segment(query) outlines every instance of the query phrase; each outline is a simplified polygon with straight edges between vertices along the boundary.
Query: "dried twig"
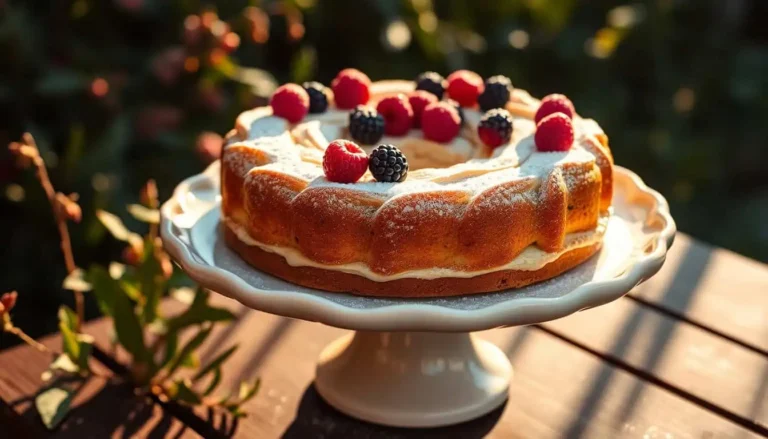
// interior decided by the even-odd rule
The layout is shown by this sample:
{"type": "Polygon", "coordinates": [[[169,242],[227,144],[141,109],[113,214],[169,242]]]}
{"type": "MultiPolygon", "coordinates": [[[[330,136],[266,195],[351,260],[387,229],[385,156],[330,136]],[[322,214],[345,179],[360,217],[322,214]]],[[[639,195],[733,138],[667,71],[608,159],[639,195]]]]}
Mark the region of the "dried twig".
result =
{"type": "Polygon", "coordinates": [[[15,305],[18,293],[15,291],[4,293],[0,298],[0,317],[2,320],[2,331],[13,334],[20,338],[24,342],[42,352],[51,352],[47,347],[41,344],[28,335],[22,330],[14,325],[10,317],[10,312],[15,305]]]}
{"type": "MultiPolygon", "coordinates": [[[[67,219],[79,222],[81,215],[80,209],[76,202],[77,198],[76,194],[66,195],[56,192],[50,179],[45,164],[34,139],[30,133],[24,133],[21,142],[12,142],[9,146],[10,151],[15,154],[23,165],[31,164],[35,169],[35,174],[45,193],[50,203],[58,229],[60,237],[60,246],[64,257],[67,273],[70,274],[77,269],[74,259],[67,223],[67,219]]],[[[80,327],[84,319],[84,299],[83,292],[74,289],[75,307],[78,318],[76,331],[80,333],[80,327]]]]}

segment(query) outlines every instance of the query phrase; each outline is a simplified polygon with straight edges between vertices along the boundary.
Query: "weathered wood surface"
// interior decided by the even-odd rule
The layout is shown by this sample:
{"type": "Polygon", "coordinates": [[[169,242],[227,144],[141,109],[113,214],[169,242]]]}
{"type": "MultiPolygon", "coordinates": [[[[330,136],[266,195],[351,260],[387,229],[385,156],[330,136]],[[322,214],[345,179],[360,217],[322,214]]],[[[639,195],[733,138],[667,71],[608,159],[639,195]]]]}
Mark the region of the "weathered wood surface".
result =
{"type": "MultiPolygon", "coordinates": [[[[264,380],[260,394],[245,407],[252,416],[239,422],[234,437],[252,438],[445,437],[537,438],[562,437],[655,437],[731,438],[768,437],[768,268],[763,264],[679,236],[660,275],[634,290],[631,297],[540,326],[483,331],[479,336],[491,340],[508,353],[516,371],[506,406],[480,419],[457,426],[428,430],[411,430],[380,427],[345,417],[323,402],[311,386],[317,355],[327,343],[346,332],[335,328],[250,311],[231,300],[216,295],[215,302],[232,308],[240,318],[230,325],[217,329],[201,350],[203,362],[237,342],[241,345],[226,369],[221,388],[233,387],[238,380],[258,375],[264,380]]],[[[96,363],[103,376],[90,379],[75,401],[78,407],[55,437],[198,437],[191,428],[185,428],[186,416],[172,417],[165,408],[136,397],[109,377],[113,372],[96,363]]],[[[0,399],[6,403],[5,417],[0,406],[0,423],[12,418],[14,428],[32,428],[33,434],[45,434],[29,401],[40,386],[40,375],[48,359],[24,346],[0,353],[0,399]]],[[[105,345],[107,322],[99,321],[88,325],[100,344],[105,345]]],[[[170,300],[164,305],[172,310],[180,306],[170,300]]],[[[45,342],[59,347],[57,336],[45,342]]]]}
{"type": "Polygon", "coordinates": [[[714,247],[696,240],[682,233],[678,233],[664,265],[658,274],[634,289],[630,296],[690,320],[755,347],[768,354],[768,265],[750,259],[727,250],[714,247]]]}
{"type": "MultiPolygon", "coordinates": [[[[149,400],[135,396],[132,388],[123,384],[111,371],[95,360],[90,361],[92,368],[99,376],[90,378],[82,384],[73,401],[73,411],[53,434],[45,429],[34,406],[34,397],[39,390],[45,389],[40,375],[46,370],[50,357],[26,346],[18,346],[0,353],[0,399],[4,402],[6,413],[0,419],[6,425],[12,423],[16,430],[16,435],[3,436],[5,428],[0,428],[0,438],[54,437],[59,438],[117,438],[132,437],[149,438],[172,437],[185,438],[198,436],[181,422],[163,411],[161,407],[149,400]]],[[[101,320],[85,326],[89,333],[106,333],[109,321],[101,320]]],[[[61,339],[57,335],[42,339],[43,344],[54,350],[61,350],[61,339]]]]}

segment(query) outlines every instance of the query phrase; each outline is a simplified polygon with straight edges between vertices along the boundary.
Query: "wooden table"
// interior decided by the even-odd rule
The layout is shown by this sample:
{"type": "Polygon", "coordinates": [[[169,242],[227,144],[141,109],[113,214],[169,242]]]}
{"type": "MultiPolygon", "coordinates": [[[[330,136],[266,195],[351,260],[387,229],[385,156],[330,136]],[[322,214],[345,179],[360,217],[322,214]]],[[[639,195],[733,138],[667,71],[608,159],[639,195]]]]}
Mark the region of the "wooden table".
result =
{"type": "MultiPolygon", "coordinates": [[[[735,438],[768,437],[768,266],[679,234],[662,272],[621,299],[605,306],[541,325],[487,331],[479,334],[506,350],[516,370],[506,405],[481,419],[452,427],[428,430],[408,430],[375,426],[346,417],[324,403],[311,386],[316,358],[326,344],[346,332],[336,328],[249,311],[233,301],[219,297],[215,300],[232,308],[240,318],[211,337],[201,353],[204,361],[236,342],[242,343],[225,372],[225,386],[258,373],[263,379],[262,391],[246,407],[251,416],[234,425],[228,420],[166,406],[135,397],[130,389],[111,378],[110,361],[93,361],[102,376],[91,378],[76,398],[76,407],[61,429],[51,435],[43,430],[31,401],[48,359],[23,345],[0,353],[0,438],[55,437],[214,437],[227,430],[242,438],[299,438],[516,437],[547,438],[552,437],[735,438]]],[[[101,320],[88,324],[88,331],[104,343],[109,322],[101,320]]],[[[51,336],[44,343],[59,346],[59,337],[51,336]]]]}

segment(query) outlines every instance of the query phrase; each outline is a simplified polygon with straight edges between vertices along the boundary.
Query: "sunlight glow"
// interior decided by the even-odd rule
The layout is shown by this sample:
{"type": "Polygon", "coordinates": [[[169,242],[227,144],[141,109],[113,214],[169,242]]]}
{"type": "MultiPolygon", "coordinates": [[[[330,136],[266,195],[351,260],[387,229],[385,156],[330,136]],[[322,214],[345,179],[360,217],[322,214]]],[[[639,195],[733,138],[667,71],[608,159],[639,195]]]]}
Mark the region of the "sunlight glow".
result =
{"type": "Polygon", "coordinates": [[[404,21],[397,19],[399,20],[394,20],[385,28],[384,40],[386,46],[395,51],[400,51],[406,48],[411,43],[411,32],[407,25],[404,21]]]}
{"type": "Polygon", "coordinates": [[[509,33],[508,38],[509,45],[517,49],[522,49],[526,48],[529,44],[530,37],[527,31],[517,29],[509,33]]]}
{"type": "Polygon", "coordinates": [[[432,33],[437,29],[438,21],[436,15],[430,11],[419,14],[418,22],[420,27],[424,32],[428,33],[432,33]]]}

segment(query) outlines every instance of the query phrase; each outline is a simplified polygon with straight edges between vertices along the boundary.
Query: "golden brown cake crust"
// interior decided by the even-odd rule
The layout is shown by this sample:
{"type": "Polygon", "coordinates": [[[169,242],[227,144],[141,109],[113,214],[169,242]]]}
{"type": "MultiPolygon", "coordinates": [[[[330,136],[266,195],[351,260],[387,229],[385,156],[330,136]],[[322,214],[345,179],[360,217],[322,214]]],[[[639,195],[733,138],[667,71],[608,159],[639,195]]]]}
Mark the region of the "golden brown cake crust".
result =
{"type": "MultiPolygon", "coordinates": [[[[226,223],[235,227],[240,239],[227,227],[227,243],[255,267],[297,284],[328,290],[376,296],[444,296],[492,291],[523,286],[555,276],[581,262],[597,251],[604,229],[597,233],[599,221],[606,216],[611,204],[613,180],[613,160],[606,136],[594,120],[575,118],[576,137],[572,151],[560,153],[538,153],[532,138],[536,126],[531,119],[539,102],[523,91],[515,90],[507,108],[516,118],[511,142],[490,154],[475,138],[480,114],[474,110],[465,110],[466,122],[460,141],[472,143],[481,160],[439,168],[413,169],[406,181],[395,186],[375,182],[368,171],[356,184],[331,184],[322,176],[322,156],[329,139],[318,127],[343,126],[331,135],[345,136],[347,113],[336,110],[312,117],[296,126],[273,116],[268,106],[242,113],[228,137],[221,161],[222,215],[226,223]],[[535,264],[509,271],[509,263],[531,246],[559,258],[537,270],[535,264]],[[442,279],[402,278],[399,273],[434,269],[470,273],[495,271],[472,278],[448,277],[442,279]],[[569,234],[596,232],[588,246],[575,249],[566,245],[569,234]],[[307,267],[289,266],[281,252],[296,252],[308,261],[307,267]],[[372,275],[346,273],[335,266],[354,264],[363,265],[372,275]]],[[[404,81],[375,82],[372,100],[414,85],[404,81]]],[[[436,150],[426,142],[411,151],[415,154],[436,150]]],[[[421,136],[413,133],[399,140],[412,142],[421,136]]],[[[451,145],[437,144],[436,151],[451,150],[451,145]]]]}
{"type": "Polygon", "coordinates": [[[402,278],[384,282],[374,281],[358,275],[312,267],[295,267],[288,264],[283,256],[263,250],[256,246],[250,246],[241,241],[227,226],[222,226],[227,244],[247,262],[258,269],[292,283],[306,287],[335,292],[346,292],[364,296],[417,298],[418,297],[442,297],[498,291],[513,288],[519,288],[557,276],[584,262],[600,249],[601,242],[565,252],[557,259],[536,270],[503,270],[469,278],[442,278],[432,279],[402,278]]]}

